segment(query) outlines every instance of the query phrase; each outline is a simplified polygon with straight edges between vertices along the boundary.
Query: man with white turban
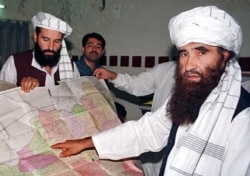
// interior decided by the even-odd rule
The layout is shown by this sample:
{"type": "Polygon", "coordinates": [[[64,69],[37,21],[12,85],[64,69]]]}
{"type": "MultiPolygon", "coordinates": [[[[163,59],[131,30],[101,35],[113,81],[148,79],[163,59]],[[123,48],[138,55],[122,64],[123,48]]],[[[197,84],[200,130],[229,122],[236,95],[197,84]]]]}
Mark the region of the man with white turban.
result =
{"type": "Polygon", "coordinates": [[[62,149],[59,157],[64,157],[73,155],[88,149],[95,148],[101,159],[119,159],[137,156],[142,153],[148,151],[158,151],[166,146],[166,150],[163,158],[163,163],[160,171],[160,175],[171,176],[188,175],[217,176],[244,176],[250,174],[250,96],[248,92],[241,87],[241,70],[237,61],[237,56],[241,47],[242,41],[242,34],[240,26],[237,23],[228,13],[214,6],[208,6],[204,7],[198,7],[182,13],[172,18],[169,24],[170,35],[171,39],[178,49],[178,57],[175,78],[176,83],[173,88],[173,93],[166,101],[163,106],[153,113],[147,113],[142,118],[137,121],[131,121],[109,130],[84,139],[70,140],[50,146],[55,149],[62,149]]]}
{"type": "Polygon", "coordinates": [[[64,38],[71,34],[72,28],[64,21],[50,14],[42,12],[41,11],[31,19],[33,25],[34,31],[33,38],[34,36],[35,45],[34,49],[11,55],[3,66],[0,75],[0,79],[7,81],[21,87],[22,91],[28,92],[38,86],[44,86],[48,88],[53,85],[57,85],[59,81],[80,77],[78,70],[75,64],[71,62],[71,59],[69,58],[65,43],[64,38]]]}

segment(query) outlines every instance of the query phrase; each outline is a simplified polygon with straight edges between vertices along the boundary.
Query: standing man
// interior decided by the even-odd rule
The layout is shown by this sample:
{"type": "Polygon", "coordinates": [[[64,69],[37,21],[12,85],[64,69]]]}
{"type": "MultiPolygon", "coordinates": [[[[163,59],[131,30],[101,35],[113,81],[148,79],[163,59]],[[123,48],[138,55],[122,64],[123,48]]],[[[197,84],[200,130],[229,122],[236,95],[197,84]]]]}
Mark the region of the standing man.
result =
{"type": "Polygon", "coordinates": [[[250,174],[250,169],[249,165],[250,161],[250,96],[248,92],[241,87],[242,76],[240,67],[237,60],[242,43],[242,33],[241,28],[235,20],[226,12],[214,6],[206,6],[192,9],[181,13],[171,19],[169,25],[170,37],[173,43],[177,46],[178,52],[178,57],[175,75],[175,83],[171,97],[168,98],[161,108],[153,113],[146,113],[142,118],[137,121],[131,121],[109,130],[84,139],[75,140],[71,140],[53,145],[52,148],[62,149],[60,156],[63,157],[74,155],[86,149],[95,148],[101,159],[118,159],[136,156],[147,151],[158,151],[166,146],[163,162],[159,175],[172,176],[184,175],[223,176],[244,176],[250,174]]]}
{"type": "Polygon", "coordinates": [[[90,34],[86,34],[82,39],[82,52],[83,54],[81,58],[77,61],[76,60],[76,64],[80,73],[80,76],[92,76],[95,69],[99,67],[99,61],[104,54],[105,52],[105,47],[106,43],[104,39],[100,34],[96,33],[88,33],[90,34]]]}
{"type": "Polygon", "coordinates": [[[33,25],[34,31],[33,38],[34,36],[35,45],[34,49],[15,54],[9,57],[5,64],[4,64],[0,73],[0,79],[7,81],[21,87],[22,91],[28,92],[38,86],[44,86],[48,88],[52,85],[57,85],[59,81],[75,78],[80,76],[77,67],[72,63],[70,58],[69,58],[65,43],[64,38],[71,34],[72,29],[67,23],[56,17],[50,14],[42,12],[41,11],[31,19],[33,25]]]}

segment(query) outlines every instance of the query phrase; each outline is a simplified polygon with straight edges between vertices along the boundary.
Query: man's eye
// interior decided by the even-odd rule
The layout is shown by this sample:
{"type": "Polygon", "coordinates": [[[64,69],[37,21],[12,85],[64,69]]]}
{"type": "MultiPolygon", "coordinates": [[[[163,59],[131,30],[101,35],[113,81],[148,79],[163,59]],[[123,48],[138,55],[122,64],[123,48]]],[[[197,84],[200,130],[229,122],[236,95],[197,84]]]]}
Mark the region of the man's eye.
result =
{"type": "Polygon", "coordinates": [[[187,53],[181,53],[180,52],[179,57],[186,57],[187,55],[187,53]]]}
{"type": "Polygon", "coordinates": [[[198,53],[199,56],[201,56],[205,54],[206,54],[207,51],[205,50],[200,50],[198,53]]]}
{"type": "Polygon", "coordinates": [[[61,43],[61,41],[60,40],[56,40],[55,43],[61,43]]]}
{"type": "Polygon", "coordinates": [[[204,52],[200,51],[199,50],[198,55],[202,56],[200,55],[206,54],[204,52]]]}

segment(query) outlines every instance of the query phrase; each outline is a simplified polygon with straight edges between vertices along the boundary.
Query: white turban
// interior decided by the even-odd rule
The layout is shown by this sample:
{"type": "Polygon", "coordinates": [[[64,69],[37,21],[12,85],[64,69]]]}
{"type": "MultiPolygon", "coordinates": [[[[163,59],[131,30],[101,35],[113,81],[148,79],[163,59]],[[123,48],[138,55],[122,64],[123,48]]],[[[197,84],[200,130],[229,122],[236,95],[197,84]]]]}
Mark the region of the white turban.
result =
{"type": "Polygon", "coordinates": [[[242,43],[242,32],[241,28],[234,18],[224,11],[220,9],[215,6],[206,6],[204,7],[198,7],[181,13],[170,20],[169,25],[170,37],[172,41],[178,48],[191,42],[195,42],[202,43],[214,46],[218,46],[223,48],[229,51],[233,51],[238,56],[242,43]]]}
{"type": "MultiPolygon", "coordinates": [[[[72,33],[72,28],[64,21],[50,14],[42,12],[39,12],[37,15],[33,16],[31,20],[33,25],[33,27],[34,31],[36,27],[39,27],[57,31],[62,33],[66,36],[63,37],[66,37],[72,33]]],[[[63,39],[62,43],[62,47],[60,55],[59,68],[60,81],[61,80],[65,80],[69,79],[74,78],[73,70],[71,62],[71,60],[69,57],[65,42],[63,39]]]]}
{"type": "Polygon", "coordinates": [[[33,26],[34,31],[36,27],[39,27],[48,29],[58,31],[62,33],[66,36],[70,35],[72,32],[72,28],[64,21],[50,14],[42,12],[40,12],[36,15],[32,17],[34,18],[31,19],[33,26]]]}

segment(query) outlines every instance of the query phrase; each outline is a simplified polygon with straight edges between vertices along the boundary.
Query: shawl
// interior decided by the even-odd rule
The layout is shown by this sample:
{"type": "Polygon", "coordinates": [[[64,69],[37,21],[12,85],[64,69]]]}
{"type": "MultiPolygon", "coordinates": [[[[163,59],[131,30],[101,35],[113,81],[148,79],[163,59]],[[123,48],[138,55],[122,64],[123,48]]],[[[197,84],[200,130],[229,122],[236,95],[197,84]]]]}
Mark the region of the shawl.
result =
{"type": "Polygon", "coordinates": [[[165,175],[202,175],[204,176],[219,175],[227,149],[228,140],[228,135],[231,125],[231,121],[239,100],[241,84],[241,73],[240,66],[234,57],[228,63],[225,71],[218,85],[210,94],[201,107],[198,117],[190,130],[176,142],[176,149],[172,160],[169,166],[165,171],[165,175]]]}

